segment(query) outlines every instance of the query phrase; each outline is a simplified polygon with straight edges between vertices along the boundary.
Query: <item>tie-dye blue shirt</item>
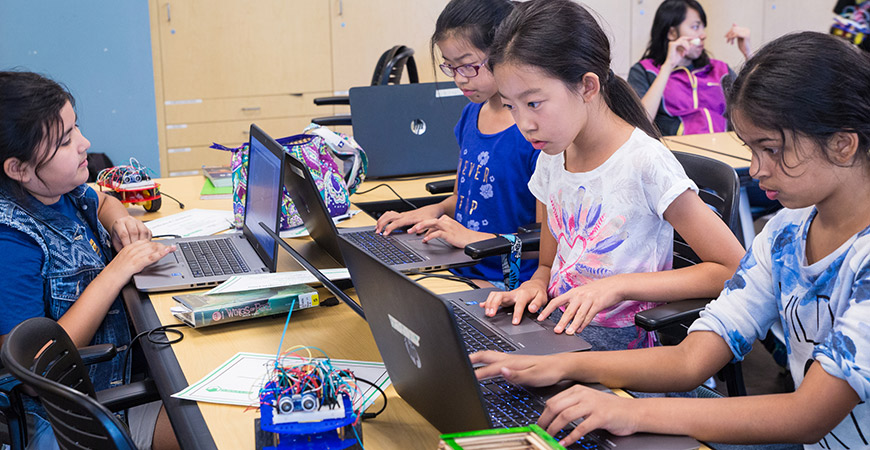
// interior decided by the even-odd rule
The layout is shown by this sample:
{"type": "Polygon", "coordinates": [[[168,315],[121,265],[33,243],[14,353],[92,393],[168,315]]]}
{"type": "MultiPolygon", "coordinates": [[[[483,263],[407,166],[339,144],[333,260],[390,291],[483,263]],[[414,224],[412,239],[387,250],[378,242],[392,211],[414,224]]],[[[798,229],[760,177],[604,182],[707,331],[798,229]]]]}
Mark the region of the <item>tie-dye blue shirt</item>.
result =
{"type": "Polygon", "coordinates": [[[689,331],[713,331],[725,339],[735,356],[735,360],[741,360],[750,351],[755,340],[764,336],[775,322],[781,323],[785,334],[789,365],[796,386],[800,385],[812,362],[817,360],[828,374],[846,381],[859,396],[862,402],[820,442],[805,448],[868,448],[870,437],[870,297],[870,227],[858,233],[833,252],[809,266],[805,254],[806,236],[817,210],[812,207],[796,210],[783,210],[771,219],[756,239],[736,272],[716,301],[710,303],[689,331]]]}

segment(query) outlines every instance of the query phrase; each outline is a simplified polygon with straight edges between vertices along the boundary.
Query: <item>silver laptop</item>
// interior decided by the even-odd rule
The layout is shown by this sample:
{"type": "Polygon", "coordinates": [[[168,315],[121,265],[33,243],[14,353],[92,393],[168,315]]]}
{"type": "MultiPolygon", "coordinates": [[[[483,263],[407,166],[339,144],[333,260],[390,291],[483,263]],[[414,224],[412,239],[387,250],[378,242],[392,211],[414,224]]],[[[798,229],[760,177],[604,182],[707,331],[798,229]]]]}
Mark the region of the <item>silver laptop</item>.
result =
{"type": "Polygon", "coordinates": [[[456,171],[459,157],[459,149],[454,129],[468,100],[453,82],[439,82],[357,87],[350,89],[349,94],[352,116],[353,137],[366,152],[369,160],[367,178],[390,177],[456,171]]]}
{"type": "MultiPolygon", "coordinates": [[[[399,273],[379,263],[349,242],[342,240],[341,245],[356,289],[365,310],[366,318],[392,382],[398,394],[442,433],[523,426],[536,422],[543,410],[546,399],[570,385],[569,383],[545,389],[524,388],[507,382],[503,379],[477,380],[466,354],[468,350],[460,332],[461,326],[454,315],[457,310],[450,302],[440,301],[436,295],[399,273]]],[[[701,443],[690,437],[647,434],[638,434],[622,437],[612,435],[602,430],[596,430],[568,448],[583,448],[673,450],[697,449],[701,443]]],[[[603,385],[590,386],[607,392],[603,385]]],[[[567,336],[578,341],[577,337],[567,336]]]]}
{"type": "Polygon", "coordinates": [[[426,243],[422,243],[423,236],[396,231],[387,236],[380,235],[374,231],[374,226],[338,229],[332,220],[313,179],[306,165],[292,157],[287,157],[285,161],[284,184],[304,224],[313,240],[337,262],[343,264],[344,260],[338,246],[338,238],[339,234],[355,241],[366,247],[369,252],[377,256],[382,261],[402,271],[432,271],[461,266],[475,264],[475,260],[465,254],[463,249],[459,249],[440,239],[434,239],[426,243]]]}
{"type": "Polygon", "coordinates": [[[134,276],[134,283],[140,291],[153,292],[207,287],[216,285],[234,275],[241,274],[275,272],[277,244],[257,223],[264,222],[278,230],[285,154],[283,147],[258,127],[252,123],[250,133],[247,192],[246,196],[244,224],[241,232],[213,236],[162,240],[166,245],[178,245],[177,251],[169,254],[134,276]]]}

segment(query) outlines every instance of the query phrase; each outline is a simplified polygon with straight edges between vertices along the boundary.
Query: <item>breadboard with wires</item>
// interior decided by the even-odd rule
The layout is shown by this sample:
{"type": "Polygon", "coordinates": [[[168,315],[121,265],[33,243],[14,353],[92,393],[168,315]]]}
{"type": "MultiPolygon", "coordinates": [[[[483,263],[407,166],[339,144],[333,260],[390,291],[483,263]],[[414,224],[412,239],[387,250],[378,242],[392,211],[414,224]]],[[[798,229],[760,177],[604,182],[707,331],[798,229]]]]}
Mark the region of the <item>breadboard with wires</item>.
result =
{"type": "Polygon", "coordinates": [[[137,189],[154,187],[155,183],[151,178],[146,167],[142,165],[134,158],[130,158],[130,164],[111,167],[102,170],[97,174],[96,181],[98,185],[114,189],[137,189]]]}
{"type": "Polygon", "coordinates": [[[328,357],[314,358],[311,351],[322,352],[314,347],[300,347],[289,350],[278,357],[274,366],[270,369],[266,382],[259,395],[261,416],[260,425],[263,430],[283,435],[309,435],[338,429],[347,425],[354,425],[359,421],[360,411],[354,410],[353,403],[361,404],[360,400],[362,395],[353,374],[349,371],[333,367],[328,357]],[[308,356],[302,356],[299,352],[306,352],[308,356]]]}

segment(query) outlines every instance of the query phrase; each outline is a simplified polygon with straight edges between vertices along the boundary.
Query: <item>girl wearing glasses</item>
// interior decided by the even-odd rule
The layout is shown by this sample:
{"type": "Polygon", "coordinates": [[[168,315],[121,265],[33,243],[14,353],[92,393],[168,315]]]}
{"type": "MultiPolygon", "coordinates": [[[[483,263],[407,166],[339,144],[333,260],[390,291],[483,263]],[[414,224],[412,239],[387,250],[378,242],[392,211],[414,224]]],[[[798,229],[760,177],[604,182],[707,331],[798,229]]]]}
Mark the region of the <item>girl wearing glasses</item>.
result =
{"type": "MultiPolygon", "coordinates": [[[[539,153],[523,136],[514,122],[509,110],[504,107],[492,74],[486,66],[487,54],[497,26],[513,9],[512,3],[505,0],[452,0],[438,17],[431,42],[434,59],[436,45],[443,59],[440,69],[453,79],[457,86],[472,101],[465,108],[455,130],[460,149],[460,157],[453,195],[440,203],[404,213],[387,212],[378,220],[377,230],[387,234],[399,227],[411,226],[409,232],[427,232],[424,241],[441,238],[460,249],[473,242],[488,239],[499,233],[515,233],[519,226],[538,221],[544,216],[536,214],[535,200],[527,186],[539,153]]],[[[487,280],[499,287],[504,287],[501,257],[490,257],[471,267],[453,270],[457,274],[479,280],[487,280]]],[[[520,263],[520,280],[529,279],[537,265],[536,259],[522,259],[520,263]]]]}

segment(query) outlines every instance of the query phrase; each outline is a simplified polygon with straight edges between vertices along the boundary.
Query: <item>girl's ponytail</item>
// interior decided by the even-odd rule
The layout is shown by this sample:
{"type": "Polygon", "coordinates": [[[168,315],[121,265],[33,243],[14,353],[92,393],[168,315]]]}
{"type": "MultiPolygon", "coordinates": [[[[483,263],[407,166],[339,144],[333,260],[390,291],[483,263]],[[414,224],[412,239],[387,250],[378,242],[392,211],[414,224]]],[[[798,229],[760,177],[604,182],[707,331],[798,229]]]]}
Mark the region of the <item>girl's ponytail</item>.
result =
{"type": "Polygon", "coordinates": [[[641,129],[654,138],[660,137],[660,132],[651,122],[637,96],[627,83],[610,70],[610,42],[593,16],[583,7],[571,0],[532,0],[516,5],[513,11],[498,28],[490,52],[489,61],[490,67],[509,61],[537,67],[563,82],[572,89],[580,85],[583,76],[590,72],[596,74],[600,81],[602,95],[608,107],[616,114],[631,125],[641,129]]]}
{"type": "Polygon", "coordinates": [[[631,125],[642,130],[650,136],[657,139],[661,137],[661,132],[655,124],[651,122],[647,113],[643,108],[639,98],[636,93],[626,81],[614,74],[611,69],[608,74],[608,78],[604,88],[604,98],[607,105],[614,113],[631,125]]]}

